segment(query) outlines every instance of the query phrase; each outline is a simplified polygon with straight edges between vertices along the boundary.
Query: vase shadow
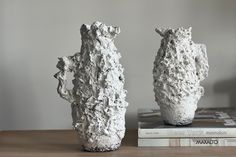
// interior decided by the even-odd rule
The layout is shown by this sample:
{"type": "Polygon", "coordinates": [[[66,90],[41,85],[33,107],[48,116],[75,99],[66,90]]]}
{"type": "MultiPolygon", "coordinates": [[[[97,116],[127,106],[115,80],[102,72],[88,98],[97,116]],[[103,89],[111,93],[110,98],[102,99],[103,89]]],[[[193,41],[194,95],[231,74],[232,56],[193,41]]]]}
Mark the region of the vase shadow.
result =
{"type": "Polygon", "coordinates": [[[130,146],[135,147],[139,144],[137,144],[138,133],[137,129],[127,129],[125,135],[124,140],[123,138],[121,147],[124,146],[130,146]]]}

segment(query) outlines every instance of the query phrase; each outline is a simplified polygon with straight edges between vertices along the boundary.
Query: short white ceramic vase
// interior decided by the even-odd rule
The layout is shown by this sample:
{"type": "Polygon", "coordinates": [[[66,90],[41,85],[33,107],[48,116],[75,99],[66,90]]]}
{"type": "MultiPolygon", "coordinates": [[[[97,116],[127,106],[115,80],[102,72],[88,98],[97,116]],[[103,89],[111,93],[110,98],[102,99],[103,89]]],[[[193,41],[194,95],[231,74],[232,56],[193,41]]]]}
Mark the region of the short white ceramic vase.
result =
{"type": "Polygon", "coordinates": [[[165,123],[173,125],[186,125],[191,124],[195,114],[197,108],[197,104],[199,100],[204,93],[204,88],[200,85],[200,81],[204,80],[207,76],[209,67],[208,64],[208,60],[206,50],[206,46],[202,44],[196,44],[192,41],[191,36],[191,27],[187,29],[182,28],[174,29],[156,29],[157,33],[162,37],[161,44],[154,62],[153,74],[154,84],[155,99],[160,107],[162,117],[165,123]]]}

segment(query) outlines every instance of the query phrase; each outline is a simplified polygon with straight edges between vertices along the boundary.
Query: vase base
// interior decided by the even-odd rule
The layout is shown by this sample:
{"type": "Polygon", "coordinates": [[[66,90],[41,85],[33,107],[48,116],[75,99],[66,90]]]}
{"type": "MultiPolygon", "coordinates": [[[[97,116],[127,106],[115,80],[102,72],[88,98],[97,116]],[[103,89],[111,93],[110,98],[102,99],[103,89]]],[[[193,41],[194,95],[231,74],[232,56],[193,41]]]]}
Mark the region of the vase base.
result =
{"type": "Polygon", "coordinates": [[[106,152],[113,151],[119,149],[120,145],[120,143],[116,145],[114,145],[111,147],[86,147],[82,145],[82,149],[85,151],[90,152],[106,152]]]}
{"type": "Polygon", "coordinates": [[[192,121],[176,122],[174,123],[169,123],[169,122],[164,120],[164,124],[168,125],[177,126],[188,126],[192,124],[192,121]]]}

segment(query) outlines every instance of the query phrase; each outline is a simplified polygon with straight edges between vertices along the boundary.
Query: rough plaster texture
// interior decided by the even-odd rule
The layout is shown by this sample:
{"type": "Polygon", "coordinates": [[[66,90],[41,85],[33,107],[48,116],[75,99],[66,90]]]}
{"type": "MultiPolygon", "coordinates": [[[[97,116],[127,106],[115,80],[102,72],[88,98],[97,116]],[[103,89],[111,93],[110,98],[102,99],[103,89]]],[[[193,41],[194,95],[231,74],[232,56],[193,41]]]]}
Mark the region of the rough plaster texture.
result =
{"type": "Polygon", "coordinates": [[[82,25],[81,30],[80,28],[82,39],[82,44],[80,53],[77,53],[72,56],[59,58],[57,66],[60,71],[54,76],[59,80],[58,89],[60,96],[70,102],[72,107],[72,111],[73,125],[79,136],[79,140],[85,150],[90,151],[108,151],[117,149],[120,145],[125,132],[125,114],[128,104],[125,100],[126,92],[123,87],[124,85],[124,78],[122,65],[118,62],[121,56],[114,44],[114,39],[120,32],[120,28],[116,27],[108,26],[99,22],[95,22],[91,25],[82,25]],[[67,90],[67,72],[74,72],[74,77],[73,84],[74,86],[72,90],[67,90]]]}
{"type": "Polygon", "coordinates": [[[202,44],[195,44],[191,39],[191,27],[187,29],[182,28],[174,29],[156,29],[156,32],[162,36],[161,45],[157,53],[154,63],[153,73],[155,98],[156,101],[160,107],[163,119],[166,123],[174,125],[186,125],[192,123],[197,105],[200,98],[204,93],[204,88],[200,86],[200,82],[206,78],[208,74],[208,60],[206,50],[206,46],[202,44]]]}

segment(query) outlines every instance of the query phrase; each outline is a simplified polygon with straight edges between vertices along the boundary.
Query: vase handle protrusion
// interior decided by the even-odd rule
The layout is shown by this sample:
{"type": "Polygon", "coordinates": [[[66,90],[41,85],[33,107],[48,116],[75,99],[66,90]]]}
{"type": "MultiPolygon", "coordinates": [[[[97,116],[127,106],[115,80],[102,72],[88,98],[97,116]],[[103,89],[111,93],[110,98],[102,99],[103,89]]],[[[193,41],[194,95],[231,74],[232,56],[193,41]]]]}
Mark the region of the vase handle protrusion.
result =
{"type": "Polygon", "coordinates": [[[59,60],[57,64],[57,67],[60,71],[55,74],[54,77],[59,80],[58,84],[57,91],[60,96],[61,97],[71,103],[73,103],[75,102],[75,98],[72,89],[67,89],[67,72],[75,72],[76,63],[73,56],[70,56],[66,57],[58,58],[59,60]]]}

